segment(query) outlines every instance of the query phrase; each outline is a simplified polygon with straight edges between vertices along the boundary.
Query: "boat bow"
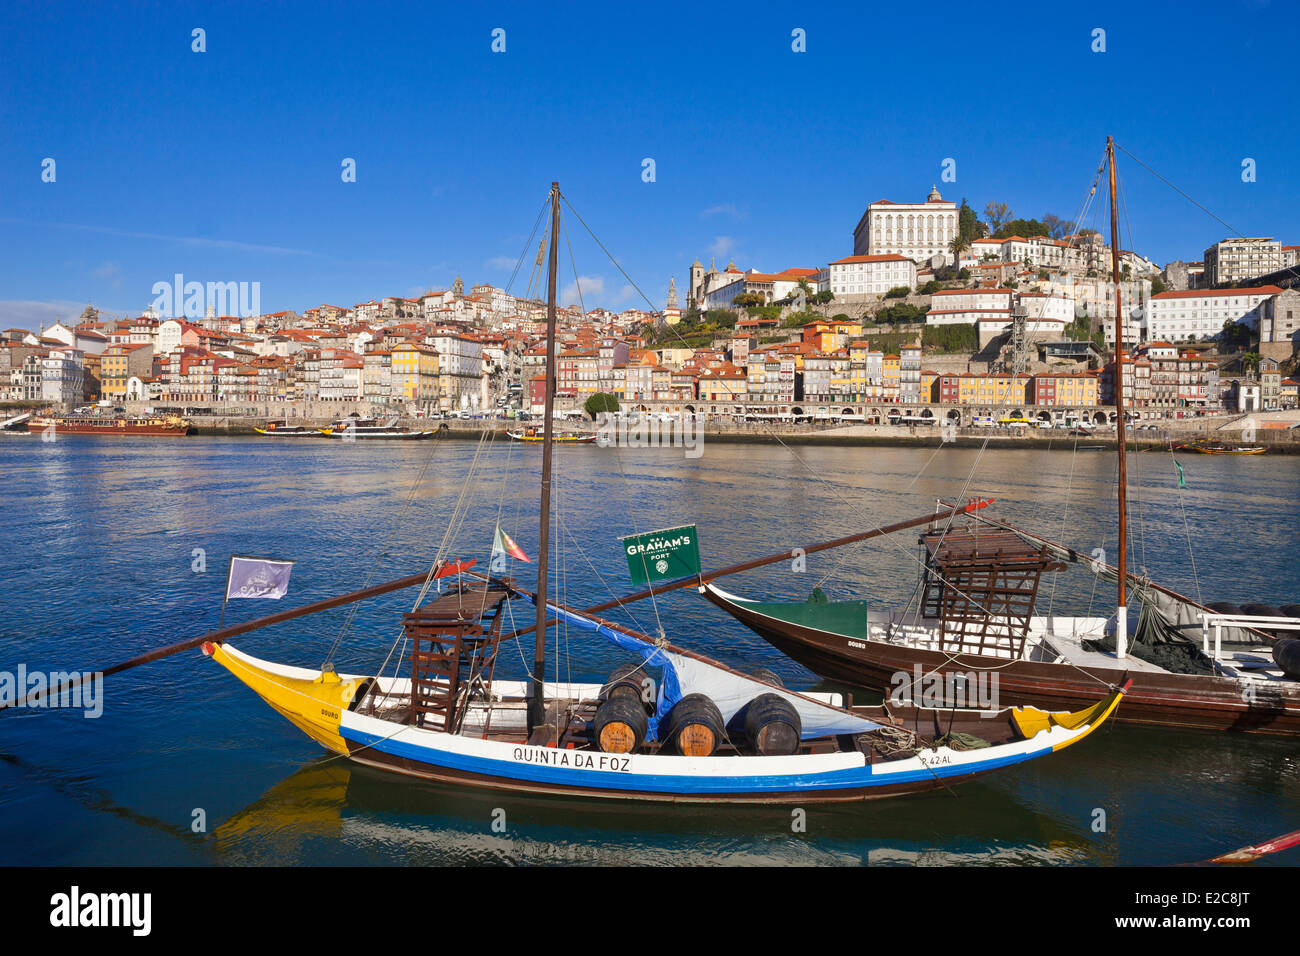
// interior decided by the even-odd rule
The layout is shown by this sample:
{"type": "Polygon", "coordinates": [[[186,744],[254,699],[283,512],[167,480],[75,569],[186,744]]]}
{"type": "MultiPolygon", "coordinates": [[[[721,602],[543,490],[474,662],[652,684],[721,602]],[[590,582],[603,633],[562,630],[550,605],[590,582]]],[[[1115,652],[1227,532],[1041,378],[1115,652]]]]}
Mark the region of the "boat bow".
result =
{"type": "Polygon", "coordinates": [[[338,731],[342,714],[353,701],[364,680],[358,677],[342,677],[331,671],[325,672],[274,664],[251,657],[228,645],[208,643],[203,646],[203,652],[219,663],[249,687],[269,705],[313,739],[333,752],[346,755],[349,749],[338,731]]]}

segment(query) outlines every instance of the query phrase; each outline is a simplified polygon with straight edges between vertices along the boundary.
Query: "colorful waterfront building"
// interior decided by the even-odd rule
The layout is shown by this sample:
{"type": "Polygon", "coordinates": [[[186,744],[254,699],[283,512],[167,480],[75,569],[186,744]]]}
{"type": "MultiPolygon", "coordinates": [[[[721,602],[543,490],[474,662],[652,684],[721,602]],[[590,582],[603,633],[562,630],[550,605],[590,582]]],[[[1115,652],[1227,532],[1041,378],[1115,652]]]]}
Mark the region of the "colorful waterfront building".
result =
{"type": "Polygon", "coordinates": [[[439,351],[429,346],[408,341],[394,346],[391,350],[390,392],[392,399],[414,402],[426,402],[439,400],[439,351]]]}
{"type": "Polygon", "coordinates": [[[1046,372],[1033,375],[1030,386],[1029,404],[1051,406],[1097,406],[1100,400],[1098,374],[1094,371],[1077,372],[1046,372]]]}

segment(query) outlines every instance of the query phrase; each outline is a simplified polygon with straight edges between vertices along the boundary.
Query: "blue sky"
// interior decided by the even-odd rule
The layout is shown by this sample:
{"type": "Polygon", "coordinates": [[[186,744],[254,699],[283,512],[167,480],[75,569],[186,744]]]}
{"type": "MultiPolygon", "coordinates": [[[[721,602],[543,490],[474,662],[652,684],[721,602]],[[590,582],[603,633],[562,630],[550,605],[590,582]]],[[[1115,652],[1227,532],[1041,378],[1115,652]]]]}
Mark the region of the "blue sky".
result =
{"type": "MultiPolygon", "coordinates": [[[[1295,97],[1296,6],[1228,0],[1219,3],[1054,5],[831,4],[418,4],[8,5],[0,40],[0,326],[33,326],[93,303],[111,312],[139,312],[153,299],[152,285],[182,272],[188,281],[260,281],[263,312],[356,302],[448,286],[454,276],[504,285],[552,178],[657,306],[673,275],[682,288],[694,257],[768,270],[821,264],[852,252],[852,230],[868,201],[920,200],[935,182],[947,198],[1007,202],[1019,216],[1075,213],[1110,135],[1243,233],[1300,242],[1300,128],[1285,118],[1295,97]],[[956,183],[940,181],[943,159],[956,159],[956,183]],[[356,159],[357,182],[341,182],[341,162],[356,159]],[[490,51],[494,28],[506,30],[506,53],[490,51]],[[1258,180],[1243,184],[1240,164],[1254,158],[1258,180]],[[190,50],[195,27],[206,30],[206,53],[190,50]],[[807,52],[791,51],[793,29],[805,29],[807,52]],[[642,159],[655,159],[656,182],[642,182],[642,159]],[[56,182],[40,181],[46,157],[56,160],[56,182]],[[1106,30],[1106,53],[1091,52],[1096,28],[1106,30]]],[[[1194,258],[1228,231],[1120,155],[1132,233],[1123,243],[1160,261],[1194,258]]],[[[573,222],[570,235],[588,306],[645,306],[573,222]]]]}

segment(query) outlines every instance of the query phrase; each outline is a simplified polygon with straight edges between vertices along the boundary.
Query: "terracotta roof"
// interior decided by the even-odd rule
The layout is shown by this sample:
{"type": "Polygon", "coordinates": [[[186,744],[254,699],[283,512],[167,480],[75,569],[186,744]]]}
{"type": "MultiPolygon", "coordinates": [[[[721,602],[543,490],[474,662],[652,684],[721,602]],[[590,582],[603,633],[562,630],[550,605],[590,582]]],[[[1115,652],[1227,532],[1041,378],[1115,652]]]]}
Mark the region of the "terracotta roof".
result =
{"type": "Polygon", "coordinates": [[[895,254],[877,254],[875,255],[849,256],[829,263],[828,265],[857,263],[896,261],[910,261],[906,257],[895,254]]]}
{"type": "Polygon", "coordinates": [[[1258,294],[1263,295],[1270,295],[1282,293],[1282,289],[1272,284],[1260,287],[1169,291],[1156,294],[1151,297],[1153,300],[1246,295],[1258,294]]]}

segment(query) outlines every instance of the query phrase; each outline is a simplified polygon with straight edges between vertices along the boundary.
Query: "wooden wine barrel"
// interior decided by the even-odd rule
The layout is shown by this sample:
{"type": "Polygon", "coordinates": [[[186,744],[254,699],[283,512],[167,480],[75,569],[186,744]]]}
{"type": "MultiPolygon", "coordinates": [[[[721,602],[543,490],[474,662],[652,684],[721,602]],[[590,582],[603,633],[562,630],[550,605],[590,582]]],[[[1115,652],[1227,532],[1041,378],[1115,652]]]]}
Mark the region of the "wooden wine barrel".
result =
{"type": "Polygon", "coordinates": [[[725,728],[721,713],[715,704],[705,695],[696,693],[684,696],[674,706],[666,719],[666,732],[663,736],[664,743],[679,754],[687,756],[711,756],[724,738],[725,728]]]}
{"type": "Polygon", "coordinates": [[[1247,615],[1275,617],[1284,616],[1279,608],[1275,606],[1263,604],[1248,604],[1242,606],[1242,612],[1247,615]]]}
{"type": "Polygon", "coordinates": [[[751,700],[745,707],[744,731],[748,747],[752,753],[765,756],[790,755],[797,751],[802,731],[801,720],[797,711],[789,701],[775,693],[765,693],[751,700]]]}
{"type": "Polygon", "coordinates": [[[648,725],[646,712],[640,698],[621,693],[604,700],[598,707],[593,720],[594,739],[600,750],[609,753],[627,754],[636,752],[644,741],[648,725]]]}
{"type": "Polygon", "coordinates": [[[1300,680],[1300,639],[1290,638],[1284,638],[1276,641],[1273,646],[1272,655],[1275,662],[1282,671],[1290,678],[1300,680]]]}
{"type": "Polygon", "coordinates": [[[781,678],[774,672],[766,668],[758,668],[750,672],[750,676],[774,685],[781,687],[785,686],[781,678]]]}
{"type": "Polygon", "coordinates": [[[599,699],[603,701],[619,696],[627,696],[644,705],[643,690],[643,683],[647,678],[644,665],[629,663],[621,665],[613,670],[601,690],[599,699]]]}

